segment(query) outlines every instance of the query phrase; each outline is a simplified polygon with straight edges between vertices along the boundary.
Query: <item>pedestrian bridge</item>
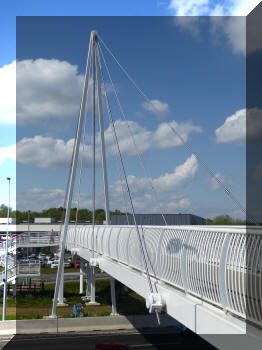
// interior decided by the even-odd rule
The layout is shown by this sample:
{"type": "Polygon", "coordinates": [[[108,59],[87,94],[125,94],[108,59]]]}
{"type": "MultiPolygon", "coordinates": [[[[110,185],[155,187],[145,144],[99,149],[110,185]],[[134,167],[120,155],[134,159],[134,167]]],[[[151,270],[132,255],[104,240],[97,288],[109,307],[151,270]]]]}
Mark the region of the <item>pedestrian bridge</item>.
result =
{"type": "MultiPolygon", "coordinates": [[[[261,265],[262,241],[261,228],[247,230],[243,227],[197,226],[140,226],[139,228],[146,254],[150,277],[154,284],[156,293],[160,295],[164,311],[198,334],[231,333],[236,334],[245,333],[246,325],[246,319],[260,326],[262,321],[261,290],[262,272],[261,265]]],[[[66,248],[86,260],[95,265],[133,290],[146,299],[150,298],[144,263],[135,226],[94,226],[94,232],[92,226],[79,226],[69,226],[66,242],[66,248]]]]}

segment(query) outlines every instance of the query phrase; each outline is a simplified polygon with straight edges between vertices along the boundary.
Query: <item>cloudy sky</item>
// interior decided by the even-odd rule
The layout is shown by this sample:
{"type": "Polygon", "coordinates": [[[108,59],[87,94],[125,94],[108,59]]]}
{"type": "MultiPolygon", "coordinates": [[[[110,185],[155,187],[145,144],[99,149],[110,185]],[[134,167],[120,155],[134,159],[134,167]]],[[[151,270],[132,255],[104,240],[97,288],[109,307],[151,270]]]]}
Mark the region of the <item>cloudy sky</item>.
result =
{"type": "MultiPolygon", "coordinates": [[[[240,218],[240,213],[193,157],[181,144],[163,121],[155,114],[152,103],[168,120],[222,181],[228,186],[241,202],[245,202],[245,17],[222,17],[230,15],[246,15],[260,1],[243,1],[175,0],[170,1],[149,1],[147,8],[138,7],[134,12],[134,3],[114,2],[122,5],[116,9],[98,5],[99,1],[91,6],[80,2],[78,10],[70,0],[62,11],[54,5],[48,9],[48,1],[37,9],[31,1],[25,1],[22,8],[18,5],[16,14],[7,6],[6,15],[0,25],[2,30],[1,45],[4,49],[0,59],[0,126],[1,130],[0,147],[0,202],[6,203],[6,176],[12,176],[12,205],[15,206],[15,175],[17,182],[17,209],[41,209],[62,204],[82,88],[90,31],[95,28],[120,61],[151,99],[152,105],[146,102],[135,91],[108,55],[104,52],[128,121],[121,120],[119,111],[113,99],[113,91],[106,79],[117,131],[137,212],[159,212],[159,204],[155,203],[151,188],[151,183],[157,190],[158,201],[166,213],[188,212],[208,217],[226,213],[240,218]],[[41,15],[150,15],[163,17],[40,17],[19,17],[17,23],[17,37],[15,38],[15,15],[41,15]],[[128,124],[132,131],[147,168],[150,178],[150,182],[140,167],[128,128],[128,124]],[[17,141],[17,163],[15,163],[15,137],[17,141]],[[16,74],[17,102],[15,107],[15,78],[16,74]],[[15,53],[15,39],[18,48],[15,53]]],[[[111,208],[124,209],[114,143],[107,116],[105,115],[105,136],[107,150],[111,208]]],[[[90,136],[90,123],[86,122],[87,145],[80,148],[85,167],[81,189],[80,206],[90,206],[91,155],[90,136]]],[[[103,205],[100,156],[97,152],[97,206],[103,205]]]]}

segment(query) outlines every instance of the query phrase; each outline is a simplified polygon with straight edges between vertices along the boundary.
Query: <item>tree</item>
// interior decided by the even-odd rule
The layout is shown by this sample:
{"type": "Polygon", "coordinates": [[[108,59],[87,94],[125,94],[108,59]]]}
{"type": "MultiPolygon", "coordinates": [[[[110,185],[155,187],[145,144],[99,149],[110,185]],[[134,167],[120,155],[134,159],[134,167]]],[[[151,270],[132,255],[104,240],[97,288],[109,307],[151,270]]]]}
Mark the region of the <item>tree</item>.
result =
{"type": "Polygon", "coordinates": [[[221,216],[217,216],[213,219],[206,219],[205,222],[206,225],[244,225],[246,224],[245,220],[235,219],[234,219],[228,215],[219,215],[221,216]]]}
{"type": "MultiPolygon", "coordinates": [[[[8,207],[6,205],[2,204],[0,206],[0,216],[1,218],[5,218],[7,217],[8,207]]],[[[11,207],[10,209],[10,214],[11,212],[11,207]]]]}
{"type": "Polygon", "coordinates": [[[104,223],[103,222],[105,219],[105,213],[104,209],[97,209],[95,212],[95,221],[100,223],[104,223]]]}

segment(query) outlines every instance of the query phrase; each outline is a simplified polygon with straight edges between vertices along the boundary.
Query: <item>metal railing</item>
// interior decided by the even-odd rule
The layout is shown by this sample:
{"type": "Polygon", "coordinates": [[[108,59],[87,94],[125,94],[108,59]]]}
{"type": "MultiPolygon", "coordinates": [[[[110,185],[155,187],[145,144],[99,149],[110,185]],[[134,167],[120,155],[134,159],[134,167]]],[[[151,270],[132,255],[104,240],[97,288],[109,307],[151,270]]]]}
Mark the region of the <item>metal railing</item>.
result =
{"type": "MultiPolygon", "coordinates": [[[[260,325],[262,321],[262,229],[248,229],[244,227],[186,226],[144,226],[139,228],[146,249],[150,275],[155,278],[211,304],[233,314],[247,319],[260,325]]],[[[140,271],[145,272],[139,244],[134,226],[95,226],[94,250],[96,254],[105,256],[140,271]]],[[[79,247],[92,250],[92,227],[82,226],[75,227],[70,226],[66,244],[68,250],[79,247]]]]}
{"type": "MultiPolygon", "coordinates": [[[[16,276],[16,266],[12,266],[7,269],[7,280],[8,282],[15,278],[16,276]]],[[[3,270],[0,274],[0,285],[4,283],[4,281],[5,275],[3,270]]]]}
{"type": "MultiPolygon", "coordinates": [[[[8,250],[9,252],[16,249],[16,241],[17,240],[13,239],[8,241],[8,250]]],[[[7,242],[3,241],[1,242],[0,243],[0,256],[5,255],[6,251],[6,243],[7,242]]]]}
{"type": "Polygon", "coordinates": [[[19,277],[19,275],[40,275],[40,261],[34,260],[36,261],[32,260],[28,262],[19,262],[17,265],[17,277],[19,277]]]}
{"type": "MultiPolygon", "coordinates": [[[[28,276],[28,277],[39,276],[40,274],[40,261],[29,261],[25,262],[19,262],[15,265],[11,266],[8,267],[7,274],[7,281],[9,282],[16,278],[28,276]]],[[[3,270],[0,274],[0,285],[5,282],[4,281],[4,272],[3,270]]]]}
{"type": "MultiPolygon", "coordinates": [[[[8,255],[8,267],[11,267],[15,265],[15,257],[13,255],[9,254],[8,255]]],[[[0,266],[4,267],[5,265],[5,255],[0,255],[0,266]]]]}
{"type": "Polygon", "coordinates": [[[53,232],[49,231],[51,232],[27,232],[17,235],[16,240],[16,244],[17,248],[22,247],[27,247],[40,245],[38,246],[44,246],[59,245],[60,239],[60,233],[58,232],[53,232]]]}

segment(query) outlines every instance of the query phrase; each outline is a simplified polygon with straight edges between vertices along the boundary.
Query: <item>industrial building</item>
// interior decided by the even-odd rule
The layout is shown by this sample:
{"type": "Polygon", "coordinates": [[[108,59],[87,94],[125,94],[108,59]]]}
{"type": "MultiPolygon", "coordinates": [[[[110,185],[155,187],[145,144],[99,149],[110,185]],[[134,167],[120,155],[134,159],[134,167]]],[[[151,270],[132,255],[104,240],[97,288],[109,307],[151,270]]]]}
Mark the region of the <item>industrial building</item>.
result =
{"type": "MultiPolygon", "coordinates": [[[[166,221],[167,225],[204,225],[204,218],[195,215],[189,214],[163,214],[166,221]]],[[[135,214],[136,223],[139,225],[166,225],[161,214],[135,214]]],[[[111,214],[111,225],[134,225],[133,215],[129,214],[111,214]]]]}

